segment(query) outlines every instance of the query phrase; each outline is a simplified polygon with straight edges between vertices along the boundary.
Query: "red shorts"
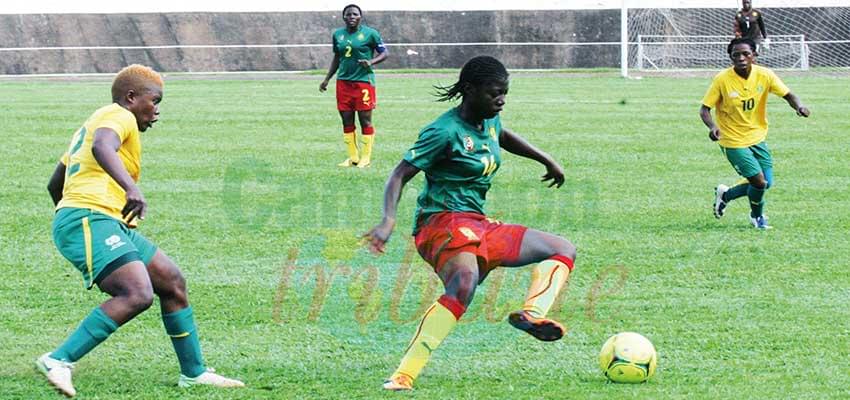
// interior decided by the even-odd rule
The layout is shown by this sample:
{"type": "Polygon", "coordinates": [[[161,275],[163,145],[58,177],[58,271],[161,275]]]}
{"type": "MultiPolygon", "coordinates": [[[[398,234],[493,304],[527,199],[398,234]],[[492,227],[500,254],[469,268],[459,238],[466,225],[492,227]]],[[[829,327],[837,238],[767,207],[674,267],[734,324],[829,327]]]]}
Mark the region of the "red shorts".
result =
{"type": "Polygon", "coordinates": [[[481,278],[485,277],[491,270],[505,263],[515,262],[518,258],[524,234],[528,228],[522,225],[506,224],[490,219],[483,215],[475,213],[457,212],[442,212],[431,216],[415,236],[415,244],[420,255],[438,272],[447,260],[462,252],[472,252],[478,257],[479,271],[481,278]]]}
{"type": "Polygon", "coordinates": [[[336,87],[337,106],[339,111],[364,111],[373,110],[376,106],[376,94],[375,87],[368,82],[356,81],[336,80],[336,87]]]}

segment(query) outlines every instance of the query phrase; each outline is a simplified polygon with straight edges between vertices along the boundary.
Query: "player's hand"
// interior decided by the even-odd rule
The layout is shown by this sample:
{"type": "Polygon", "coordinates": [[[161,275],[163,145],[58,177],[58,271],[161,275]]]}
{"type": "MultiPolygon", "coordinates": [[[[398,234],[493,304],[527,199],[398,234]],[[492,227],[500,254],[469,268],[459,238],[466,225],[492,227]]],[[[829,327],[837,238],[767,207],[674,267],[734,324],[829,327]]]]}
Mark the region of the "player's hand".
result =
{"type": "Polygon", "coordinates": [[[140,190],[136,187],[134,187],[127,191],[126,192],[126,202],[121,212],[123,220],[130,223],[136,217],[143,221],[145,214],[147,205],[144,197],[140,190]]]}
{"type": "Polygon", "coordinates": [[[766,38],[765,38],[762,43],[762,47],[766,50],[770,49],[769,48],[770,43],[770,39],[766,38]]]}
{"type": "Polygon", "coordinates": [[[565,180],[564,172],[563,168],[559,165],[554,162],[546,165],[547,172],[541,177],[541,181],[545,183],[551,181],[547,187],[553,187],[560,188],[563,184],[565,180]]]}
{"type": "Polygon", "coordinates": [[[797,115],[800,116],[808,118],[810,114],[810,112],[808,108],[804,106],[800,106],[796,111],[797,115]]]}
{"type": "Polygon", "coordinates": [[[394,223],[390,221],[384,220],[381,224],[377,225],[368,232],[362,236],[362,240],[372,254],[383,254],[385,251],[385,245],[393,231],[394,223]]]}
{"type": "Polygon", "coordinates": [[[715,141],[720,140],[718,139],[722,136],[721,135],[719,128],[718,128],[714,127],[716,128],[711,129],[709,133],[709,136],[710,140],[715,141]]]}
{"type": "Polygon", "coordinates": [[[364,68],[370,68],[372,64],[371,61],[372,60],[365,59],[361,59],[357,62],[364,68]]]}
{"type": "Polygon", "coordinates": [[[329,83],[330,82],[326,79],[322,81],[319,86],[319,91],[321,92],[325,92],[329,83]]]}

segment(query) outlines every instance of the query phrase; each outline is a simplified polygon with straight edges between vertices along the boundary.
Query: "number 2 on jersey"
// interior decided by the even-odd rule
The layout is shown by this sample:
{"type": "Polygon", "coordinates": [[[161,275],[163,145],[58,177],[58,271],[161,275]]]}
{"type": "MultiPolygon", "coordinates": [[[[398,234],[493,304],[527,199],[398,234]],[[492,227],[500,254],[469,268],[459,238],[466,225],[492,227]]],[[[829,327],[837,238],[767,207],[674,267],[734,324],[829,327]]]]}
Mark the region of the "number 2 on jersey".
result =
{"type": "Polygon", "coordinates": [[[345,49],[345,55],[343,55],[347,58],[351,57],[352,49],[351,45],[347,45],[345,49]]]}
{"type": "Polygon", "coordinates": [[[87,132],[86,127],[81,127],[78,133],[78,139],[69,150],[69,154],[68,161],[69,165],[66,173],[66,177],[70,177],[80,170],[80,163],[69,164],[73,158],[80,150],[84,142],[87,132]]]}

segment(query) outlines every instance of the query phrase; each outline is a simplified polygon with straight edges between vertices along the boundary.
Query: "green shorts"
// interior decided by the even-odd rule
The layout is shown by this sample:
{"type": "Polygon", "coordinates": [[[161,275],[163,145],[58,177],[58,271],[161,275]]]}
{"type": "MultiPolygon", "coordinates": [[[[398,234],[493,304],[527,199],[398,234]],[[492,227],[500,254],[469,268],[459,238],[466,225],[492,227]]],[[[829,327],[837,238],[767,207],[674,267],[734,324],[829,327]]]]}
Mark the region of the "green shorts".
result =
{"type": "Polygon", "coordinates": [[[89,289],[119,267],[133,261],[141,261],[147,266],[158,248],[137,231],[129,229],[125,224],[105,214],[87,209],[77,208],[62,208],[56,212],[52,226],[53,239],[58,251],[82,273],[85,286],[89,289]]]}
{"type": "Polygon", "coordinates": [[[773,165],[770,152],[765,141],[745,148],[727,148],[720,146],[721,150],[732,165],[738,174],[745,178],[749,178],[757,175],[771,169],[773,165]]]}

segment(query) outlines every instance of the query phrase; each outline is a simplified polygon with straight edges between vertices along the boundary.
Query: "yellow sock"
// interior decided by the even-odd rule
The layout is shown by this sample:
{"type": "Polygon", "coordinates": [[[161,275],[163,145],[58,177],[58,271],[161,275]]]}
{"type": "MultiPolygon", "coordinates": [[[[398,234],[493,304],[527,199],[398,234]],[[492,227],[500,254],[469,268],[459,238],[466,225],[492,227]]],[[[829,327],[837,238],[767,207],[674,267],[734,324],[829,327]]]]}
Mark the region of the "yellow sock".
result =
{"type": "Polygon", "coordinates": [[[374,134],[370,134],[366,135],[365,134],[361,136],[362,148],[361,157],[361,161],[363,161],[363,167],[368,166],[371,160],[371,157],[374,140],[374,134]]]}
{"type": "Polygon", "coordinates": [[[431,354],[453,329],[461,315],[465,312],[465,306],[456,299],[447,295],[442,295],[426,312],[396,371],[393,375],[403,374],[408,376],[412,379],[416,378],[429,360],[431,354]]]}
{"type": "Polygon", "coordinates": [[[573,267],[573,261],[567,257],[561,256],[555,256],[537,264],[532,271],[532,280],[523,309],[536,318],[543,318],[548,312],[564,285],[573,267]]]}
{"type": "Polygon", "coordinates": [[[359,157],[357,144],[356,139],[356,130],[351,132],[344,132],[344,142],[346,146],[348,157],[353,163],[359,162],[360,157],[359,157]]]}

